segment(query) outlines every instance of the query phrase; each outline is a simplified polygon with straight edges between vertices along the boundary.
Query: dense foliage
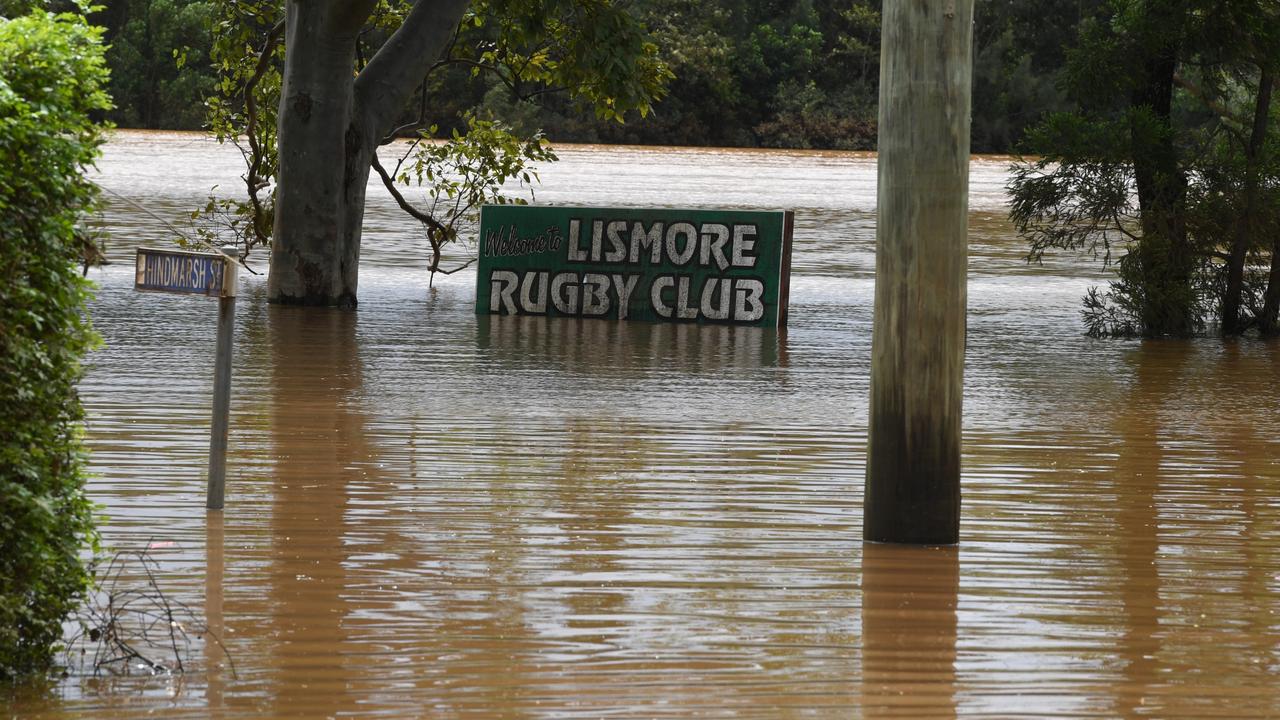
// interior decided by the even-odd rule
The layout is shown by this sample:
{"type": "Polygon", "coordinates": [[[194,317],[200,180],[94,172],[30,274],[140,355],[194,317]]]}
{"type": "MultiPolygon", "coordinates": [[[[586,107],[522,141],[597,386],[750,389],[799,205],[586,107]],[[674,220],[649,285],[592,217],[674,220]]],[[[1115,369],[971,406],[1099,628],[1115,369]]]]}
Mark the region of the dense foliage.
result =
{"type": "MultiPolygon", "coordinates": [[[[466,129],[464,118],[498,119],[525,136],[539,129],[556,141],[595,141],[674,145],[870,149],[874,147],[879,65],[879,0],[780,0],[764,3],[736,0],[634,0],[629,9],[652,32],[661,62],[674,73],[667,95],[648,116],[620,124],[578,112],[562,93],[530,93],[491,74],[472,74],[469,67],[447,67],[434,74],[427,89],[426,119],[445,135],[466,129]]],[[[278,18],[262,11],[262,3],[234,3],[241,20],[229,25],[224,6],[212,34],[203,25],[222,4],[205,0],[106,0],[94,20],[107,26],[113,93],[119,107],[110,117],[125,127],[200,128],[204,97],[216,81],[213,60],[220,67],[234,44],[241,57],[278,18]],[[252,38],[244,33],[249,18],[263,24],[252,38]]],[[[1056,83],[1073,28],[1103,0],[977,0],[972,148],[978,152],[1007,152],[1045,112],[1067,107],[1056,83]]],[[[418,113],[421,95],[406,112],[418,113]]],[[[388,27],[367,34],[374,42],[388,27]]]]}
{"type": "Polygon", "coordinates": [[[1030,133],[1026,148],[1037,156],[1018,163],[1012,185],[1012,218],[1030,242],[1033,260],[1054,249],[1085,250],[1117,265],[1117,277],[1108,290],[1092,290],[1084,301],[1088,332],[1098,335],[1188,336],[1216,324],[1224,334],[1237,334],[1256,327],[1265,334],[1276,333],[1280,291],[1280,124],[1274,99],[1280,74],[1280,6],[1272,0],[1241,0],[1226,4],[1202,0],[1150,3],[1143,0],[1113,0],[1094,10],[1069,48],[1063,85],[1071,109],[1049,116],[1030,133]]]}
{"type": "Polygon", "coordinates": [[[83,493],[84,474],[79,435],[82,412],[75,388],[81,357],[95,340],[83,310],[89,287],[77,268],[93,248],[76,223],[95,199],[94,186],[83,176],[104,138],[89,117],[110,107],[103,89],[107,77],[98,30],[87,25],[80,15],[35,11],[24,16],[0,17],[0,680],[47,668],[62,632],[61,624],[86,588],[90,577],[80,558],[86,543],[95,543],[90,504],[83,493]]]}
{"type": "Polygon", "coordinates": [[[214,80],[209,56],[212,3],[199,0],[116,0],[102,4],[90,19],[105,28],[109,46],[106,57],[111,72],[110,91],[117,107],[108,115],[114,123],[127,127],[158,129],[200,129],[205,121],[204,99],[212,92],[214,80]]]}

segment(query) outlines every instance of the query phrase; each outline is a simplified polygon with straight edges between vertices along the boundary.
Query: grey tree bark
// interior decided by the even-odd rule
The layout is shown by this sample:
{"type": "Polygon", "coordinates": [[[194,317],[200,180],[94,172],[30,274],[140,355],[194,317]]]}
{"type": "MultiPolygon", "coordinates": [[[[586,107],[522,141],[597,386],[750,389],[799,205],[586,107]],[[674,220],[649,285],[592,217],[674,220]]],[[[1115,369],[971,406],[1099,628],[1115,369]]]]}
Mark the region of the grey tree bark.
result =
{"type": "Polygon", "coordinates": [[[358,270],[366,188],[373,154],[392,126],[396,114],[442,52],[466,9],[467,0],[418,0],[401,26],[358,75],[354,75],[357,36],[376,3],[372,0],[313,0],[288,3],[286,22],[286,55],[278,119],[279,166],[268,296],[275,303],[353,307],[357,304],[358,270]]]}
{"type": "Polygon", "coordinates": [[[877,244],[868,462],[864,508],[864,539],[872,541],[925,544],[956,544],[959,536],[961,411],[967,299],[967,204],[972,71],[971,50],[974,0],[886,0],[883,7],[879,124],[877,244]]]}

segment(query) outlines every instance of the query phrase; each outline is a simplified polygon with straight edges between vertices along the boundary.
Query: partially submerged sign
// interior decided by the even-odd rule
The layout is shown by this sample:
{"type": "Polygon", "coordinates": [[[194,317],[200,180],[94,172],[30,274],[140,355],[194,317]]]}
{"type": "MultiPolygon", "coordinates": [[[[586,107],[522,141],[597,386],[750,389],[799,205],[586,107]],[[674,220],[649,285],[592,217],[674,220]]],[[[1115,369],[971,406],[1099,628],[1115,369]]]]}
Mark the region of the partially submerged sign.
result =
{"type": "Polygon", "coordinates": [[[204,253],[139,247],[136,251],[135,290],[202,295],[219,298],[217,338],[216,342],[213,402],[206,508],[220,511],[224,506],[226,449],[228,440],[232,350],[235,306],[238,275],[236,261],[238,250],[233,247],[223,248],[221,253],[204,253]]]}
{"type": "Polygon", "coordinates": [[[192,294],[199,294],[214,297],[229,297],[235,294],[235,267],[227,255],[137,247],[135,290],[192,294]]]}
{"type": "Polygon", "coordinates": [[[729,210],[632,209],[491,205],[482,208],[477,288],[477,314],[541,315],[643,320],[726,323],[770,327],[786,325],[793,213],[729,210]]]}

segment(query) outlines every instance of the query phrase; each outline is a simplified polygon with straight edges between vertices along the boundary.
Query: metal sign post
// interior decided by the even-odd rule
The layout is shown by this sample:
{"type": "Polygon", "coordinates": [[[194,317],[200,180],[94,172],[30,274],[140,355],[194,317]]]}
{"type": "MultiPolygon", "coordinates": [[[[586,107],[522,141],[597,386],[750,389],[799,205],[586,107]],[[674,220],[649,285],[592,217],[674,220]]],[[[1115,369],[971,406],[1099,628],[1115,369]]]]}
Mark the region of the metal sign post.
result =
{"type": "Polygon", "coordinates": [[[236,248],[223,248],[228,276],[227,286],[219,299],[219,314],[215,358],[214,388],[206,505],[207,509],[220,510],[224,507],[225,474],[225,460],[228,440],[232,350],[236,295],[237,266],[234,260],[239,256],[236,248]]]}
{"type": "Polygon", "coordinates": [[[224,505],[226,452],[228,439],[232,349],[238,270],[238,248],[221,248],[221,254],[201,253],[145,248],[137,248],[135,289],[141,291],[199,294],[219,298],[219,314],[215,358],[214,391],[208,471],[206,508],[220,511],[224,505]]]}

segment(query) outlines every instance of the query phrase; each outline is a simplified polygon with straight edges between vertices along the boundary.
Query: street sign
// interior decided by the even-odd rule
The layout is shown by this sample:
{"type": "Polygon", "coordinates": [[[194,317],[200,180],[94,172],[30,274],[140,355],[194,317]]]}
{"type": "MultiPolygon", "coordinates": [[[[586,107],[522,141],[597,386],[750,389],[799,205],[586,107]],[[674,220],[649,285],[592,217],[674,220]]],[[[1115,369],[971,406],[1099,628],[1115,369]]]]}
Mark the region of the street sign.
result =
{"type": "Polygon", "coordinates": [[[238,273],[236,261],[240,251],[234,247],[223,248],[221,253],[214,254],[138,247],[136,251],[135,289],[141,291],[204,295],[219,298],[219,309],[215,355],[214,386],[206,501],[206,508],[219,511],[224,508],[226,450],[228,442],[232,347],[238,273]]]}
{"type": "Polygon", "coordinates": [[[198,294],[213,297],[230,297],[235,295],[235,266],[222,254],[216,254],[146,248],[137,248],[135,290],[189,294],[198,294]]]}
{"type": "Polygon", "coordinates": [[[541,315],[674,322],[720,323],[770,327],[786,326],[793,213],[786,211],[591,208],[546,206],[487,205],[481,211],[476,308],[478,314],[541,315]]]}

